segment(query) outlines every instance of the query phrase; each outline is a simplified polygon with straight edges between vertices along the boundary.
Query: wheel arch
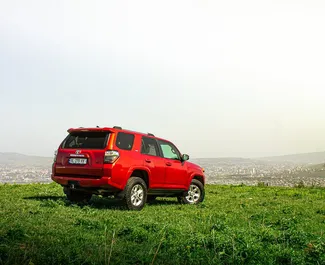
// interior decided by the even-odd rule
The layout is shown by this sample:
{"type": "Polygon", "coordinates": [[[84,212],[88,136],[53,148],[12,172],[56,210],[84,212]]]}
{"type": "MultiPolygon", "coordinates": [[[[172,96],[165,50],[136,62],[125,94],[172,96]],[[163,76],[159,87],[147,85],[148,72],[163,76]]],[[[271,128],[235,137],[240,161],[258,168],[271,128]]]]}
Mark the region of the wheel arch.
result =
{"type": "Polygon", "coordinates": [[[190,179],[188,184],[188,188],[189,187],[193,179],[195,179],[201,182],[204,187],[205,183],[205,179],[204,176],[197,174],[193,174],[190,179]]]}
{"type": "Polygon", "coordinates": [[[142,178],[145,182],[147,186],[147,189],[149,189],[150,182],[149,179],[150,171],[149,171],[145,168],[133,168],[129,170],[128,178],[126,182],[132,177],[137,177],[142,178]]]}

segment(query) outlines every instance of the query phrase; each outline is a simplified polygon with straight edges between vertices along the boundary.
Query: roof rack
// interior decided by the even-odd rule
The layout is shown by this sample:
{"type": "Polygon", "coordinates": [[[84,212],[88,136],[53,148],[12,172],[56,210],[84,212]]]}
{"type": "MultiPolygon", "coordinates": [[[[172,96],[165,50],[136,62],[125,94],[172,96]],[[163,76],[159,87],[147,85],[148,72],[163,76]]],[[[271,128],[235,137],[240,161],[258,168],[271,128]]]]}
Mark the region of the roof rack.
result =
{"type": "Polygon", "coordinates": [[[148,136],[153,136],[154,138],[154,134],[150,133],[148,133],[148,136]]]}
{"type": "Polygon", "coordinates": [[[112,128],[122,130],[122,127],[118,126],[115,126],[112,128]]]}

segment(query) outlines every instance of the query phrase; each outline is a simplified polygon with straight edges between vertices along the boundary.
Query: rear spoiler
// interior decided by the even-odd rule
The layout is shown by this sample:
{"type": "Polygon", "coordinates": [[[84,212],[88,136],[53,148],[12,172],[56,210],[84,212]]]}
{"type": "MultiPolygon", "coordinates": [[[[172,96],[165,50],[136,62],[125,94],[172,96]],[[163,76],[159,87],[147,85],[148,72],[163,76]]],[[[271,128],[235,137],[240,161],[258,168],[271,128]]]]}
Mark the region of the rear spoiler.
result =
{"type": "Polygon", "coordinates": [[[101,128],[95,127],[97,128],[86,128],[80,127],[78,128],[70,128],[66,131],[69,133],[74,132],[86,132],[91,131],[104,132],[102,131],[112,132],[112,129],[110,128],[105,127],[101,128]]]}

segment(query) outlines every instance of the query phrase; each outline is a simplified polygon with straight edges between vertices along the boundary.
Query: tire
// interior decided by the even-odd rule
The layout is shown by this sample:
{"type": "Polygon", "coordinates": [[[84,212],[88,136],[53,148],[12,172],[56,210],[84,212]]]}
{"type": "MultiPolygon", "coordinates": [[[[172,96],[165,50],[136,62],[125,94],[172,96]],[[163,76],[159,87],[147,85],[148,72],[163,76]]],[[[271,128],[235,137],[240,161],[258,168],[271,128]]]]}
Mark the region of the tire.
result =
{"type": "Polygon", "coordinates": [[[199,181],[195,179],[193,179],[191,183],[188,191],[182,195],[177,197],[178,201],[183,204],[198,204],[202,202],[203,202],[205,196],[205,192],[203,184],[199,181]]]}
{"type": "Polygon", "coordinates": [[[65,188],[64,191],[68,200],[73,203],[89,203],[92,197],[92,194],[76,190],[72,190],[69,188],[65,188]]]}
{"type": "Polygon", "coordinates": [[[143,208],[146,202],[147,196],[147,186],[144,180],[138,177],[131,177],[128,181],[125,187],[124,192],[125,192],[123,200],[124,200],[124,203],[128,210],[132,210],[139,211],[143,208]]]}

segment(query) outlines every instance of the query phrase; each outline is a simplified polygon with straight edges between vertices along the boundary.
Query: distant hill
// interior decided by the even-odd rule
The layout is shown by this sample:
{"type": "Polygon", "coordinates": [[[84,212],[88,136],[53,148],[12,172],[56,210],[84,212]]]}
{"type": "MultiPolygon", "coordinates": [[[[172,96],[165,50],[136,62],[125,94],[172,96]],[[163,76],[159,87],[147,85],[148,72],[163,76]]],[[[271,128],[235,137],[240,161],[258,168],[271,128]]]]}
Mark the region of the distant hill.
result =
{"type": "Polygon", "coordinates": [[[325,163],[325,152],[314,152],[312,153],[307,153],[295,154],[279,156],[258,158],[258,160],[264,161],[277,162],[291,162],[299,164],[320,164],[325,163]]]}
{"type": "Polygon", "coordinates": [[[53,158],[50,157],[32,156],[16,153],[11,153],[7,152],[3,153],[0,152],[0,163],[1,165],[14,166],[20,165],[25,166],[46,167],[52,166],[51,165],[53,158]]]}
{"type": "MultiPolygon", "coordinates": [[[[316,152],[312,153],[295,154],[279,156],[256,158],[243,158],[235,157],[213,158],[194,158],[189,160],[195,162],[200,164],[219,165],[219,166],[232,164],[241,165],[249,164],[280,163],[284,163],[286,162],[298,164],[325,164],[325,152],[316,152]]],[[[28,166],[47,167],[52,164],[53,158],[51,157],[32,156],[16,153],[4,152],[0,152],[0,165],[19,165],[28,166]]]]}
{"type": "Polygon", "coordinates": [[[325,169],[325,163],[320,163],[322,164],[314,164],[308,167],[311,169],[317,171],[324,171],[325,169]]]}
{"type": "Polygon", "coordinates": [[[258,160],[254,159],[247,158],[233,157],[221,157],[219,158],[196,158],[190,159],[194,162],[212,163],[223,164],[242,164],[251,163],[258,160]]]}
{"type": "Polygon", "coordinates": [[[261,164],[268,163],[266,164],[283,163],[289,163],[302,165],[313,164],[325,164],[325,152],[314,152],[312,153],[308,153],[294,154],[278,156],[267,157],[249,158],[231,157],[209,158],[195,158],[191,159],[193,162],[214,164],[237,164],[239,165],[255,163],[256,164],[261,164]]]}
{"type": "Polygon", "coordinates": [[[318,184],[320,180],[324,180],[325,178],[325,163],[321,163],[323,164],[314,164],[306,166],[305,167],[306,170],[294,172],[294,177],[297,179],[312,180],[313,183],[317,185],[317,182],[318,184]]]}

